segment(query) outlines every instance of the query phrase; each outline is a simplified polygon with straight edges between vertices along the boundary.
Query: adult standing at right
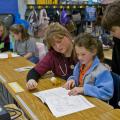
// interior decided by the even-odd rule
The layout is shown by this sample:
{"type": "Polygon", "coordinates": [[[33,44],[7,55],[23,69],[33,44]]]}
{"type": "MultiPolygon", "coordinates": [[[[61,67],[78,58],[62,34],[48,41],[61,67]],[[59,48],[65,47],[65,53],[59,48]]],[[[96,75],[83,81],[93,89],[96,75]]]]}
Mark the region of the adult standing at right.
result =
{"type": "Polygon", "coordinates": [[[112,56],[112,71],[120,75],[120,62],[119,64],[120,60],[120,0],[118,0],[114,2],[110,4],[109,4],[104,12],[103,18],[102,21],[102,25],[104,29],[105,27],[105,29],[110,31],[112,34],[114,38],[113,37],[114,43],[114,44],[112,56]]]}

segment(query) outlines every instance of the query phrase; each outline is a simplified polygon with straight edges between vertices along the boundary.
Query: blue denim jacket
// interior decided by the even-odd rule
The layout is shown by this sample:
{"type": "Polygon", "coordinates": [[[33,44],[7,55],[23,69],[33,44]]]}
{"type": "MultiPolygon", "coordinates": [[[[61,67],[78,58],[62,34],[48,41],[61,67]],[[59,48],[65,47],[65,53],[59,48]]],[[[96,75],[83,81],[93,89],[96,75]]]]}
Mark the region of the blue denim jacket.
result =
{"type": "MultiPolygon", "coordinates": [[[[83,87],[84,91],[84,95],[86,95],[98,98],[102,100],[107,101],[113,96],[114,87],[113,85],[113,81],[110,71],[103,65],[105,64],[100,63],[99,59],[97,58],[99,57],[95,57],[95,58],[92,65],[88,71],[87,71],[83,77],[84,84],[83,87]]],[[[80,68],[81,64],[78,62],[75,67],[73,73],[73,75],[68,78],[68,80],[73,79],[75,82],[75,86],[79,86],[79,82],[80,68]]]]}

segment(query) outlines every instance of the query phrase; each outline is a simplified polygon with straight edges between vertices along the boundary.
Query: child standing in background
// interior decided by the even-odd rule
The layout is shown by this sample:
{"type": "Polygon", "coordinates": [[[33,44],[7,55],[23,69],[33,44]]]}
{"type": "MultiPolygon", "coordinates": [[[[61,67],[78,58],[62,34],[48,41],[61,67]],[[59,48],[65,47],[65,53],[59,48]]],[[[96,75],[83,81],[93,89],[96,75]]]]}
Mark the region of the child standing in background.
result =
{"type": "Polygon", "coordinates": [[[1,20],[0,22],[0,52],[4,52],[10,50],[10,41],[8,32],[5,25],[1,20]]]}
{"type": "Polygon", "coordinates": [[[71,89],[69,93],[67,94],[72,95],[82,94],[98,98],[102,100],[107,101],[113,96],[113,80],[111,75],[109,71],[100,61],[100,60],[97,55],[101,55],[98,52],[99,44],[98,42],[92,35],[88,34],[82,34],[78,36],[75,41],[75,50],[79,61],[76,65],[73,72],[73,75],[69,77],[67,81],[63,87],[64,87],[67,89],[71,89]]]}
{"type": "Polygon", "coordinates": [[[11,26],[10,31],[12,34],[15,40],[14,47],[14,51],[18,53],[16,54],[18,54],[24,57],[34,63],[37,63],[39,60],[38,55],[38,51],[35,40],[30,37],[26,29],[21,25],[19,25],[15,24],[11,26]]]}

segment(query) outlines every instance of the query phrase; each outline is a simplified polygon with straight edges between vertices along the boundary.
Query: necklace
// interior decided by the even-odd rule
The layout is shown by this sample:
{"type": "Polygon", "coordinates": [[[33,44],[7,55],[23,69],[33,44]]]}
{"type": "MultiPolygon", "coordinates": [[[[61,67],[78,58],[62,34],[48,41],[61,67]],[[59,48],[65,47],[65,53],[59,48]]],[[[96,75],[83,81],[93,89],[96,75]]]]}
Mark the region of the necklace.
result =
{"type": "Polygon", "coordinates": [[[59,63],[59,67],[62,73],[62,76],[66,76],[67,74],[67,65],[65,63],[65,73],[63,70],[60,64],[59,63]]]}

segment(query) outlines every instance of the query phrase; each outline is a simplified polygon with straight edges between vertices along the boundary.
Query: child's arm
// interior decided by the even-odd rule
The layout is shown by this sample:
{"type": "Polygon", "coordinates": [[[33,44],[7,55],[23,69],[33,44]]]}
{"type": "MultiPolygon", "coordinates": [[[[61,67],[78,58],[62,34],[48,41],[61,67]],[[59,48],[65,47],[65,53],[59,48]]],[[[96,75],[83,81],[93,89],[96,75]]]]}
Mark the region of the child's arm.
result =
{"type": "Polygon", "coordinates": [[[71,79],[72,80],[68,80],[63,86],[65,88],[69,90],[70,89],[74,87],[75,85],[75,81],[71,79]]]}
{"type": "Polygon", "coordinates": [[[27,59],[31,57],[32,57],[32,52],[30,52],[26,54],[23,56],[27,59]]]}
{"type": "MultiPolygon", "coordinates": [[[[77,80],[77,77],[78,75],[76,75],[76,72],[78,72],[77,68],[78,68],[78,65],[75,66],[74,70],[73,70],[73,75],[70,76],[69,78],[67,79],[67,82],[63,85],[64,88],[66,88],[66,89],[72,89],[74,86],[77,86],[75,85],[76,82],[75,81],[77,80]]],[[[78,74],[80,74],[78,73],[78,74]]]]}
{"type": "Polygon", "coordinates": [[[74,86],[78,86],[79,84],[79,73],[80,75],[79,66],[79,61],[75,66],[74,71],[73,69],[73,73],[67,80],[67,81],[72,80],[74,80],[75,84],[74,86]]]}
{"type": "Polygon", "coordinates": [[[39,52],[35,50],[37,49],[37,47],[35,41],[33,39],[27,40],[26,47],[26,54],[23,56],[28,59],[29,58],[33,56],[36,52],[39,52]]]}
{"type": "Polygon", "coordinates": [[[114,89],[113,84],[113,80],[111,75],[109,71],[108,72],[107,70],[103,72],[99,74],[99,75],[95,77],[95,81],[94,85],[88,84],[84,84],[83,89],[84,87],[84,95],[86,95],[98,98],[102,100],[108,101],[113,95],[113,91],[114,89]]]}
{"type": "Polygon", "coordinates": [[[67,94],[72,95],[74,95],[83,94],[83,87],[75,87],[67,94]]]}

